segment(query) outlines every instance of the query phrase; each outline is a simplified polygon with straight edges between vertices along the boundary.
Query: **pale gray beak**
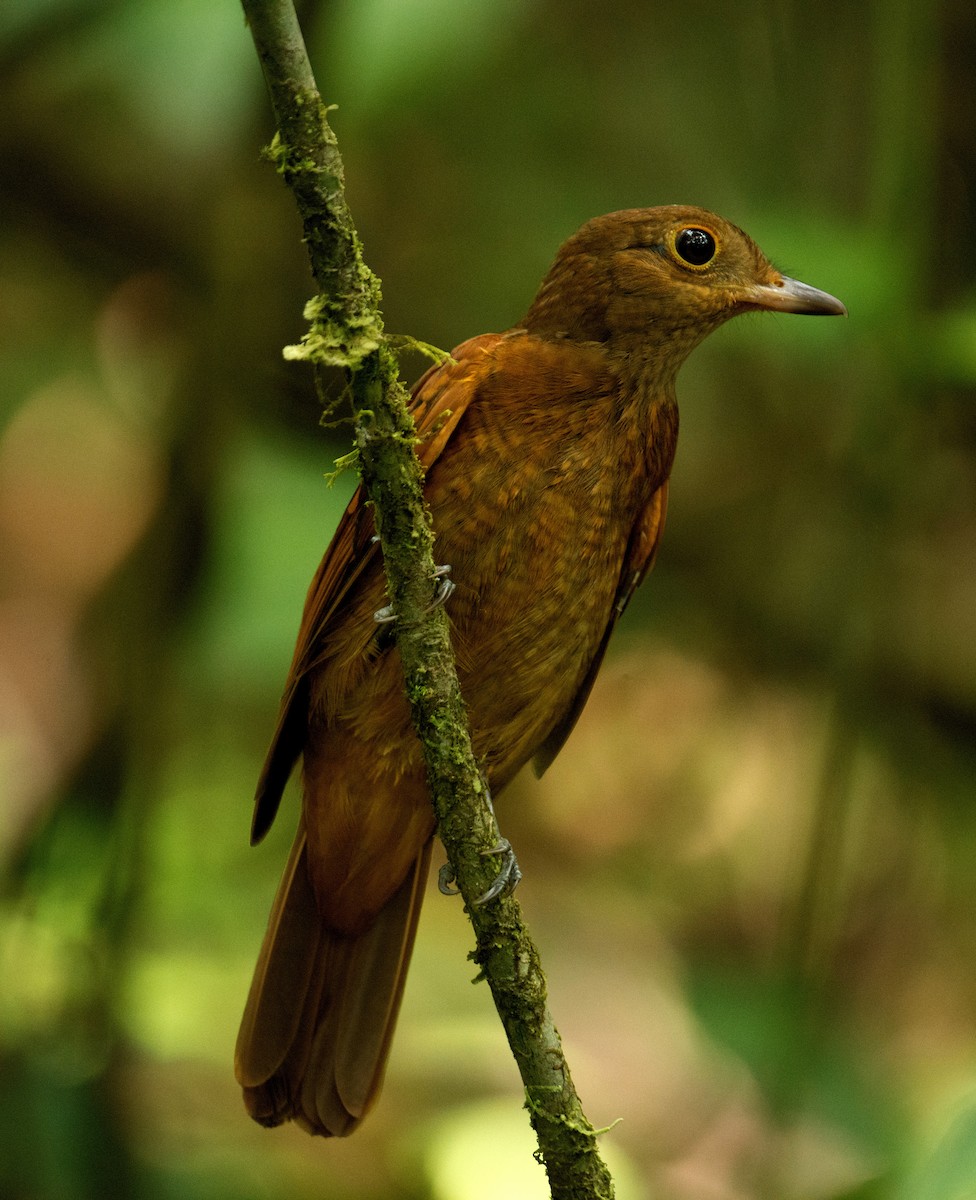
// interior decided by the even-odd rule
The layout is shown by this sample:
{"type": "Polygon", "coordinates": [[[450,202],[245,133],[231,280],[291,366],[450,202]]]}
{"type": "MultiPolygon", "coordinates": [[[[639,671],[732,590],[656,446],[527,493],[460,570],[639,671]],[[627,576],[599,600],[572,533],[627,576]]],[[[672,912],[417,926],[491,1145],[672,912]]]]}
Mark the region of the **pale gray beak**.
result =
{"type": "Polygon", "coordinates": [[[742,300],[751,307],[798,314],[817,315],[848,315],[844,304],[832,295],[792,278],[783,276],[779,282],[753,286],[743,290],[742,300]]]}

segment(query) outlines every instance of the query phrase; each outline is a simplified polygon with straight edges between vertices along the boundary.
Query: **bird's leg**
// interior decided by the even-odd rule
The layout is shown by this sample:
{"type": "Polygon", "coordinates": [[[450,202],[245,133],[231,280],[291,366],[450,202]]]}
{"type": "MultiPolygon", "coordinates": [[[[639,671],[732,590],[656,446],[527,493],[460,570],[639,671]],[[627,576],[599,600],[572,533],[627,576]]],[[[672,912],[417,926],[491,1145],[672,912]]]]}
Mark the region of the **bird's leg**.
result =
{"type": "MultiPolygon", "coordinates": [[[[446,602],[455,589],[456,585],[449,577],[452,568],[450,564],[436,565],[431,577],[437,584],[433,598],[424,611],[424,616],[446,602]]],[[[393,609],[392,605],[387,605],[373,613],[374,621],[379,624],[387,624],[397,620],[397,615],[393,609]]]]}
{"type": "MultiPolygon", "coordinates": [[[[481,853],[483,857],[497,855],[501,856],[501,865],[496,877],[486,891],[474,901],[476,906],[481,906],[501,895],[508,895],[514,891],[522,877],[516,856],[508,839],[501,836],[496,846],[481,853]]],[[[448,861],[438,871],[438,887],[443,895],[456,895],[460,890],[454,886],[456,875],[451,865],[448,861]]],[[[485,792],[489,807],[494,812],[490,792],[485,783],[485,792]]]]}

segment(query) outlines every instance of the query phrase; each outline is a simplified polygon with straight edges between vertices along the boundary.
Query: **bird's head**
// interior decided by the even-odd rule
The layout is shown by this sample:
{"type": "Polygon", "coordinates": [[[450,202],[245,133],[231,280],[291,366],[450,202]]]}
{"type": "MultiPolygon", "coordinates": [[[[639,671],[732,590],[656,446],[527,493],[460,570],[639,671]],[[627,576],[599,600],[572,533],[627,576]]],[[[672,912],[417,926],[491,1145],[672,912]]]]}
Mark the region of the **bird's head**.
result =
{"type": "Polygon", "coordinates": [[[562,245],[523,323],[524,329],[547,336],[616,344],[627,349],[666,347],[675,367],[702,338],[732,316],[746,311],[767,310],[814,315],[846,315],[845,306],[833,296],[779,273],[745,232],[713,213],[688,205],[618,211],[589,221],[562,245]]]}

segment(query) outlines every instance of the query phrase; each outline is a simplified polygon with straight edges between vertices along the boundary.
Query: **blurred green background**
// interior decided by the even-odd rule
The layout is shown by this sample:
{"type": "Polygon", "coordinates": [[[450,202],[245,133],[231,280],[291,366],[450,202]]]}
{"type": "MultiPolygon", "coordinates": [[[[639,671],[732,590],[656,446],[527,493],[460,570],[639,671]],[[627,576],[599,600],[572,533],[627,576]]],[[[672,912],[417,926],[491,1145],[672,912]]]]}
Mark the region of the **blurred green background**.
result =
{"type": "MultiPolygon", "coordinates": [[[[782,268],[845,299],[848,322],[762,316],[733,321],[694,355],[681,376],[682,437],[659,565],[624,619],[583,720],[545,780],[518,779],[498,806],[526,876],[519,893],[549,969],[552,1004],[589,1117],[602,1126],[623,1197],[650,1200],[965,1200],[976,1196],[976,254],[976,11],[962,0],[866,3],[489,0],[339,0],[300,7],[346,163],[348,194],[371,264],[383,279],[388,327],[448,347],[475,333],[508,327],[523,313],[559,242],[592,214],[637,204],[705,204],[746,228],[782,268]]],[[[349,428],[323,430],[310,376],[280,353],[300,336],[310,284],[292,199],[259,153],[273,131],[253,47],[235,0],[9,0],[0,10],[0,1197],[11,1200],[132,1197],[465,1199],[543,1195],[513,1066],[483,985],[471,987],[470,939],[459,903],[429,897],[383,1099],[351,1141],[320,1143],[291,1128],[267,1133],[246,1119],[230,1067],[237,1022],[297,809],[294,793],[266,845],[248,849],[249,806],[310,577],[353,482],[324,482],[349,428]]]]}

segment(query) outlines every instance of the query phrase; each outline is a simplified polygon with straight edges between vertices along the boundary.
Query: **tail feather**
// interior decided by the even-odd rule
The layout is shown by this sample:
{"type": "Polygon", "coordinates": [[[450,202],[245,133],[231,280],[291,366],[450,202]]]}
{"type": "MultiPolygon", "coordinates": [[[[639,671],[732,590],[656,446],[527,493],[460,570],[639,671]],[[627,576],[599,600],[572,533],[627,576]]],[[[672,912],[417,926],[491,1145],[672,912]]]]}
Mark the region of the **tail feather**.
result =
{"type": "Polygon", "coordinates": [[[306,839],[303,826],[298,832],[273,903],[266,932],[254,973],[238,1037],[235,1055],[235,1070],[239,1083],[246,1088],[254,1087],[271,1078],[284,1061],[298,1035],[323,932],[306,864],[306,839]],[[281,986],[281,980],[289,980],[289,987],[281,986]]]}
{"type": "Polygon", "coordinates": [[[244,1013],[236,1049],[235,1069],[250,1116],[268,1126],[293,1118],[311,1132],[327,1136],[345,1136],[357,1126],[378,1095],[400,1005],[429,866],[431,842],[423,847],[406,879],[363,933],[350,936],[331,931],[320,919],[308,870],[304,827],[296,839],[277,894],[244,1013]]]}

